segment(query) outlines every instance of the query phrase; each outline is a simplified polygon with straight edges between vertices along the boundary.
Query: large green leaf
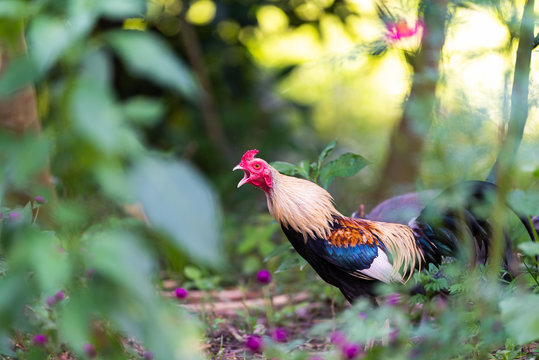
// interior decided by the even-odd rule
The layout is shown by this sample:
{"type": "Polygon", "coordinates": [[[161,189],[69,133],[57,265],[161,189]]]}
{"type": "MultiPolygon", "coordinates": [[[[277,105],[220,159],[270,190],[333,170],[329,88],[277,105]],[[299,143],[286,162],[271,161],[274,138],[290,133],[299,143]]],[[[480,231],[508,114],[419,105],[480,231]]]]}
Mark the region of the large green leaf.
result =
{"type": "Polygon", "coordinates": [[[47,71],[68,47],[74,40],[74,33],[69,27],[67,22],[62,19],[50,16],[41,15],[32,22],[29,28],[28,33],[29,51],[37,66],[41,72],[47,71]]]}
{"type": "Polygon", "coordinates": [[[345,177],[354,175],[369,163],[366,159],[359,155],[351,153],[345,153],[335,160],[331,161],[321,169],[319,174],[321,183],[324,188],[328,188],[335,177],[345,177]]]}
{"type": "Polygon", "coordinates": [[[119,108],[113,100],[113,96],[109,88],[102,83],[93,78],[83,77],[76,81],[71,94],[70,108],[75,129],[79,135],[89,141],[98,149],[106,154],[122,154],[134,151],[138,148],[138,142],[132,130],[122,124],[122,114],[119,108]]]}
{"type": "Polygon", "coordinates": [[[525,294],[514,297],[501,301],[500,304],[502,319],[510,336],[520,344],[524,344],[530,342],[535,341],[539,339],[539,311],[537,311],[539,300],[539,295],[535,294],[525,294]]]}
{"type": "Polygon", "coordinates": [[[130,71],[136,75],[146,78],[158,84],[172,89],[189,98],[193,99],[198,92],[198,87],[190,71],[176,55],[165,41],[150,32],[146,32],[122,30],[110,32],[107,36],[108,41],[113,48],[118,54],[130,71]]]}
{"type": "Polygon", "coordinates": [[[220,223],[220,214],[218,210],[217,201],[212,189],[205,179],[190,165],[184,161],[154,157],[146,157],[137,163],[129,175],[130,182],[136,198],[141,202],[150,222],[170,235],[174,245],[184,251],[207,263],[216,264],[220,259],[219,241],[220,223]]]}

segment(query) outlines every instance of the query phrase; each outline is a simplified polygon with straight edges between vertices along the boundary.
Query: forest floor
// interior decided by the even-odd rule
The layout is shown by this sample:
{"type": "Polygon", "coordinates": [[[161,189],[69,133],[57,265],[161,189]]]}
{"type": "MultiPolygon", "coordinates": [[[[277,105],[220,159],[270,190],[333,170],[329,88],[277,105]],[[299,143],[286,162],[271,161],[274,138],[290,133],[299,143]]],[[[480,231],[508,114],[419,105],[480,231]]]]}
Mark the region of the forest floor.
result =
{"type": "MultiPolygon", "coordinates": [[[[254,354],[247,349],[245,345],[248,336],[252,334],[263,335],[268,333],[273,326],[268,322],[273,322],[286,329],[288,343],[297,342],[297,347],[310,352],[313,356],[327,353],[331,345],[329,339],[312,337],[311,330],[315,325],[332,320],[336,310],[330,302],[312,302],[312,296],[306,291],[302,291],[295,294],[279,294],[272,297],[270,313],[268,315],[268,297],[260,290],[245,290],[237,288],[214,292],[190,291],[186,300],[180,300],[181,305],[189,310],[200,314],[201,319],[206,325],[206,342],[204,346],[209,359],[237,360],[241,359],[258,358],[258,355],[254,354]]],[[[173,296],[173,287],[165,282],[164,287],[164,295],[173,296]]]]}

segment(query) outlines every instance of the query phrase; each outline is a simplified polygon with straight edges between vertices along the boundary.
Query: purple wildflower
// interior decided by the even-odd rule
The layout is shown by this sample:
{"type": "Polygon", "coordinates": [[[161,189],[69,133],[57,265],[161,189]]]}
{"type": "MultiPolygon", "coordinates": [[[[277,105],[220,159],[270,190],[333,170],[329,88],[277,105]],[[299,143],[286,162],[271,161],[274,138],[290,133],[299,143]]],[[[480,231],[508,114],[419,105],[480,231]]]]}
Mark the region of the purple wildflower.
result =
{"type": "Polygon", "coordinates": [[[256,335],[249,335],[247,339],[245,345],[249,350],[255,353],[259,353],[262,351],[264,344],[263,340],[260,336],[256,335]]]}
{"type": "Polygon", "coordinates": [[[16,220],[20,218],[20,214],[17,212],[13,212],[9,214],[9,219],[14,220],[16,220]]]}
{"type": "Polygon", "coordinates": [[[263,270],[258,271],[257,276],[257,281],[262,284],[268,284],[271,282],[272,278],[272,277],[271,273],[267,270],[263,269],[263,270]]]}
{"type": "Polygon", "coordinates": [[[189,293],[183,288],[180,287],[175,290],[175,297],[179,299],[185,299],[189,293]]]}
{"type": "Polygon", "coordinates": [[[398,305],[401,299],[401,295],[398,293],[392,293],[386,296],[386,304],[390,306],[393,306],[398,305]]]}
{"type": "Polygon", "coordinates": [[[398,339],[400,332],[401,331],[397,328],[394,328],[389,334],[389,341],[392,342],[396,341],[398,339]]]}
{"type": "Polygon", "coordinates": [[[46,201],[46,199],[42,196],[35,196],[34,199],[34,201],[40,204],[44,204],[46,201]]]}
{"type": "Polygon", "coordinates": [[[360,344],[356,343],[346,343],[341,346],[341,352],[344,358],[349,360],[356,359],[361,353],[362,352],[360,344]]]}
{"type": "Polygon", "coordinates": [[[39,346],[44,346],[46,342],[47,339],[45,335],[41,334],[36,334],[33,338],[33,340],[32,341],[34,345],[39,346]]]}
{"type": "Polygon", "coordinates": [[[54,296],[50,296],[46,298],[45,302],[48,307],[51,307],[55,305],[57,301],[55,297],[54,296]]]}
{"type": "Polygon", "coordinates": [[[288,338],[288,332],[287,330],[283,328],[277,327],[271,332],[271,337],[274,341],[284,343],[282,342],[287,342],[288,338]]]}
{"type": "Polygon", "coordinates": [[[143,358],[146,360],[153,360],[153,354],[151,352],[145,351],[147,352],[144,352],[143,358]]]}
{"type": "Polygon", "coordinates": [[[56,301],[59,302],[65,299],[65,295],[64,294],[61,290],[57,292],[54,297],[55,297],[56,301]]]}
{"type": "Polygon", "coordinates": [[[367,318],[367,314],[365,312],[361,312],[360,311],[359,316],[362,320],[365,320],[367,318]]]}
{"type": "Polygon", "coordinates": [[[97,355],[97,351],[94,345],[88,343],[83,345],[83,350],[85,354],[85,355],[91,358],[95,358],[97,355]]]}
{"type": "Polygon", "coordinates": [[[331,343],[337,345],[341,345],[345,343],[346,342],[346,338],[345,334],[338,330],[334,330],[330,335],[330,339],[331,343]]]}

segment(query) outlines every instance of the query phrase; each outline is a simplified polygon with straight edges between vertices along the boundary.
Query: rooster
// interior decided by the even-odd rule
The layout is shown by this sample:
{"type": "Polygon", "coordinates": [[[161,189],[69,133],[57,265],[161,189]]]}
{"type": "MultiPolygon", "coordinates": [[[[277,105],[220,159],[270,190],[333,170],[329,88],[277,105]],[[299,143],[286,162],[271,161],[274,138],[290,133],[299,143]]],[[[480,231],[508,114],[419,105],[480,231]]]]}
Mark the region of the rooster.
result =
{"type": "Polygon", "coordinates": [[[281,174],[264,160],[255,157],[259,150],[249,150],[243,156],[240,162],[233,170],[244,170],[244,176],[238,184],[238,188],[249,183],[263,190],[266,195],[269,212],[279,222],[284,233],[295,249],[313,268],[324,281],[338,288],[350,303],[363,295],[374,301],[377,282],[392,283],[405,283],[412,275],[415,270],[419,270],[429,263],[439,265],[444,257],[457,257],[459,248],[458,234],[466,232],[474,239],[477,260],[484,263],[487,259],[491,229],[483,210],[474,205],[485,203],[495,189],[494,185],[484,182],[468,182],[466,202],[458,212],[448,206],[445,197],[431,203],[414,219],[407,225],[346,217],[335,208],[333,198],[325,189],[310,181],[281,174]]]}

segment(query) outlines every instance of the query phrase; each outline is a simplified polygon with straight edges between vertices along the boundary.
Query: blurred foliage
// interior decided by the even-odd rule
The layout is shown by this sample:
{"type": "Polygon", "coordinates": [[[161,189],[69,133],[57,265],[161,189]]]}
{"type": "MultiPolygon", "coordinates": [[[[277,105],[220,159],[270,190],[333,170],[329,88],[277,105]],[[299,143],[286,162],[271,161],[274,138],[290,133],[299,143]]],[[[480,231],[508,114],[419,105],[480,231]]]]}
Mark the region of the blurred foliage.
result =
{"type": "MultiPolygon", "coordinates": [[[[388,148],[389,133],[400,115],[412,77],[411,62],[419,46],[420,34],[394,41],[388,36],[391,24],[411,27],[418,22],[419,1],[387,1],[384,12],[376,1],[304,0],[263,2],[152,0],[1,0],[0,5],[0,94],[2,107],[14,102],[20,90],[35,87],[35,105],[42,125],[42,133],[29,131],[22,135],[2,130],[0,141],[0,354],[38,360],[67,348],[82,358],[85,344],[93,344],[102,359],[126,358],[125,338],[135,338],[157,359],[201,359],[202,324],[154,291],[163,275],[203,290],[243,283],[262,266],[278,272],[278,291],[291,291],[308,285],[320,300],[333,294],[291,249],[270,217],[266,214],[263,198],[235,188],[236,179],[230,171],[245,150],[257,146],[267,159],[288,160],[275,164],[281,171],[317,181],[331,190],[344,214],[358,207],[360,193],[374,185],[388,148]],[[53,177],[54,196],[39,179],[47,165],[53,177]],[[32,337],[39,333],[48,337],[44,349],[32,344],[32,337]],[[67,297],[51,306],[46,301],[60,290],[67,297]],[[361,176],[344,181],[336,178],[352,176],[368,164],[361,176]],[[47,194],[45,205],[33,197],[47,194]]],[[[509,87],[523,1],[451,1],[434,124],[424,130],[425,145],[417,188],[441,187],[463,179],[484,178],[491,168],[510,105],[509,87]]],[[[536,243],[523,242],[519,245],[527,271],[522,274],[527,293],[516,292],[501,299],[489,295],[506,292],[486,282],[485,293],[472,291],[475,278],[461,287],[478,306],[469,311],[465,300],[456,299],[449,309],[436,314],[438,322],[414,327],[409,318],[395,309],[367,309],[377,319],[366,327],[346,320],[352,311],[368,311],[362,302],[342,316],[338,323],[358,341],[379,332],[379,324],[390,314],[401,332],[396,343],[386,348],[375,347],[369,356],[380,358],[399,353],[425,357],[435,351],[451,356],[478,357],[505,344],[506,357],[520,354],[518,345],[537,339],[537,318],[517,313],[537,301],[536,243]],[[507,326],[503,333],[495,331],[498,320],[507,326]],[[459,338],[471,347],[451,347],[459,338]],[[486,330],[473,327],[488,321],[486,330]],[[406,333],[415,340],[410,346],[406,333]]],[[[536,61],[533,57],[529,121],[512,179],[511,205],[523,212],[537,215],[539,169],[536,61]]],[[[435,275],[428,272],[419,281],[429,283],[435,275]]],[[[422,301],[435,301],[434,291],[422,301]]]]}

